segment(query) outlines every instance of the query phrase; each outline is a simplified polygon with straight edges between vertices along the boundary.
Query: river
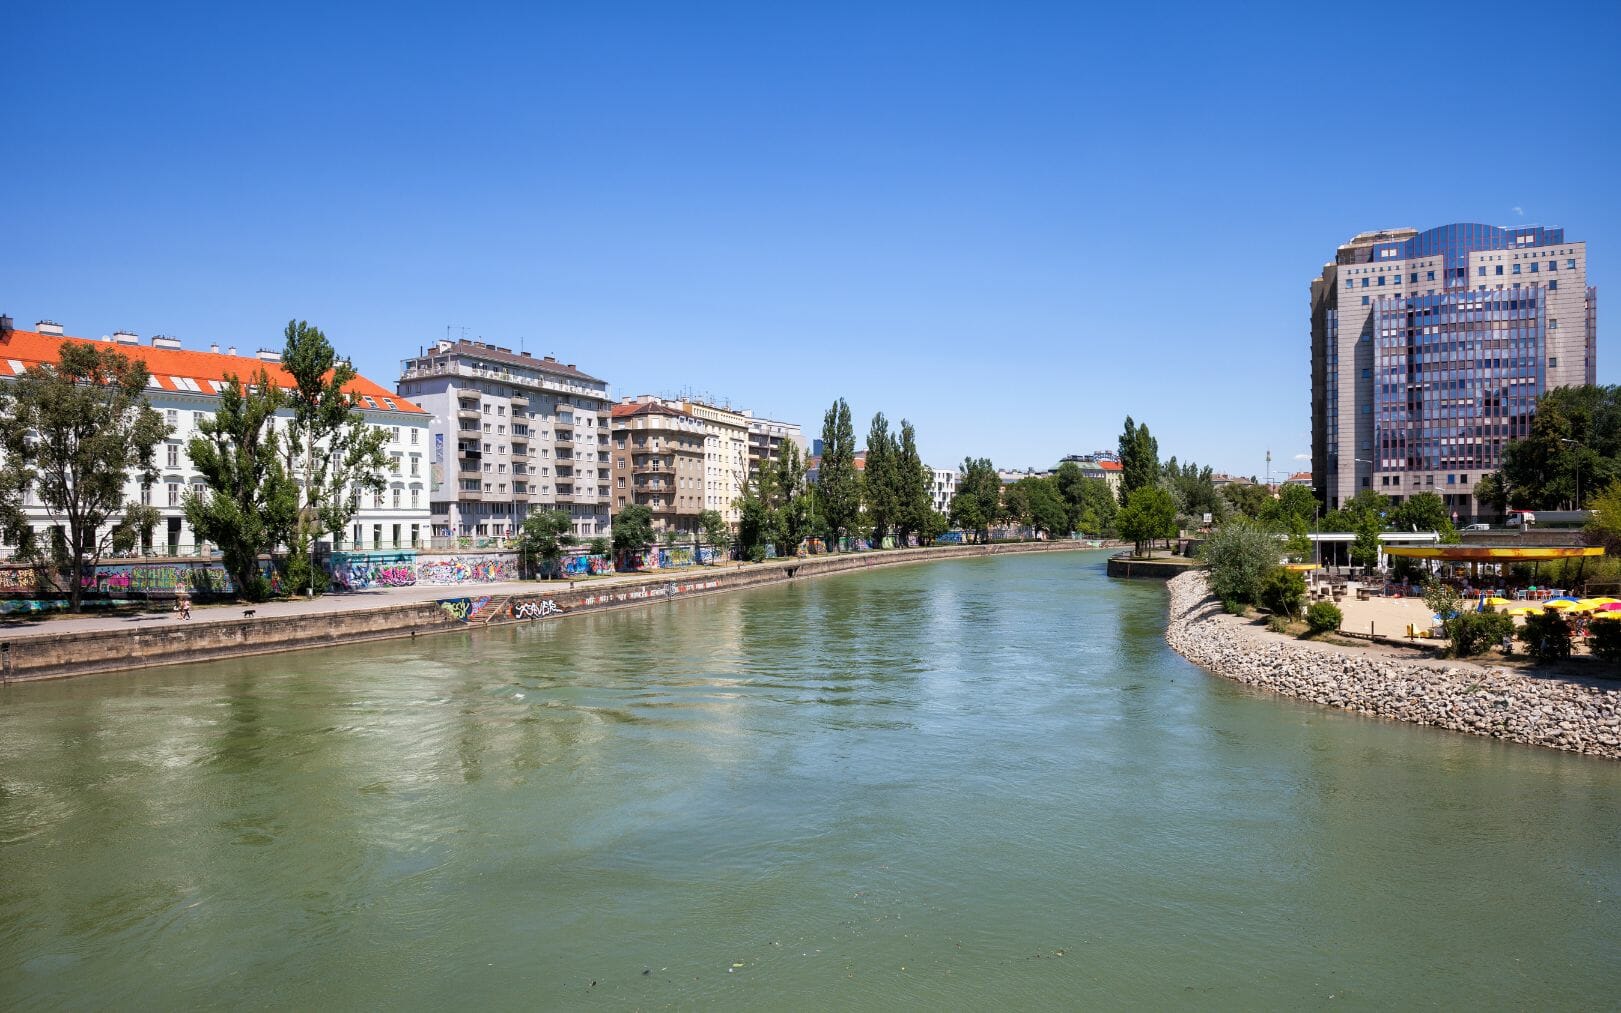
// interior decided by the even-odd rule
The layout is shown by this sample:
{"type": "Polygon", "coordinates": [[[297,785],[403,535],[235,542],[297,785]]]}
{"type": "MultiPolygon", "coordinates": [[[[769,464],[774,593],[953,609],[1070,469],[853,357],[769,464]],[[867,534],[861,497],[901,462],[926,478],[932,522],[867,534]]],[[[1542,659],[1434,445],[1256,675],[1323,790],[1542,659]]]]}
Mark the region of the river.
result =
{"type": "Polygon", "coordinates": [[[1611,1007],[1621,979],[1621,764],[1332,712],[1210,678],[1163,646],[1164,586],[1106,579],[1100,553],[1050,553],[901,566],[542,624],[0,689],[0,1007],[703,1007],[792,1009],[1404,1006],[1611,1007]]]}

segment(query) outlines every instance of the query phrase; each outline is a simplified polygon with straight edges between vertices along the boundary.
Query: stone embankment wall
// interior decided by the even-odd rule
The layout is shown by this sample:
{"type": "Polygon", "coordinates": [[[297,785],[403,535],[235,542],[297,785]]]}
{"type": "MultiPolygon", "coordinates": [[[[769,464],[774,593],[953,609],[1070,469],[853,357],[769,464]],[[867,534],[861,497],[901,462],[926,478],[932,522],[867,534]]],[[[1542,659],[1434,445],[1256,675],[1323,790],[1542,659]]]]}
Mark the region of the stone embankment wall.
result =
{"type": "Polygon", "coordinates": [[[1203,573],[1188,573],[1169,582],[1170,616],[1165,639],[1174,650],[1214,674],[1327,706],[1534,745],[1621,759],[1621,685],[1590,684],[1587,680],[1526,676],[1506,669],[1459,663],[1451,665],[1398,659],[1351,648],[1288,639],[1225,613],[1208,592],[1203,573]]]}
{"type": "Polygon", "coordinates": [[[743,588],[842,571],[953,558],[1085,548],[1071,541],[953,546],[805,557],[724,570],[701,568],[654,572],[644,580],[601,583],[587,580],[526,583],[514,593],[510,587],[443,587],[435,598],[403,600],[374,609],[353,609],[279,617],[216,618],[201,611],[193,622],[94,632],[74,632],[67,620],[60,635],[0,636],[0,683],[55,678],[455,631],[467,631],[492,623],[549,620],[572,614],[647,605],[676,598],[743,588]]]}

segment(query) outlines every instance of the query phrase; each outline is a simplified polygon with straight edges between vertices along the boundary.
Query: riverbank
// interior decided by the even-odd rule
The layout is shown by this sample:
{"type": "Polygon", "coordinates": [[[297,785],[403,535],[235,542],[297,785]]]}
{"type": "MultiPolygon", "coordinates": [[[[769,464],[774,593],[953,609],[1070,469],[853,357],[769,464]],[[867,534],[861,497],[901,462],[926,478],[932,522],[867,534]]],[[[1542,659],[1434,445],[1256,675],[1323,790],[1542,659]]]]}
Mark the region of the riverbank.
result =
{"type": "Polygon", "coordinates": [[[371,594],[198,610],[188,622],[166,613],[56,620],[38,626],[7,628],[0,636],[0,684],[50,679],[460,631],[509,623],[551,620],[578,613],[609,610],[865,568],[1012,553],[1086,550],[1085,543],[1053,541],[944,546],[791,558],[724,569],[702,567],[582,581],[538,581],[453,588],[404,588],[371,594]]]}
{"type": "Polygon", "coordinates": [[[1459,661],[1443,663],[1401,659],[1375,648],[1350,647],[1289,639],[1226,612],[1209,593],[1202,573],[1187,573],[1168,581],[1170,612],[1165,636],[1169,645],[1187,659],[1218,676],[1328,706],[1381,717],[1613,759],[1621,759],[1621,685],[1583,678],[1523,674],[1498,667],[1459,661]]]}

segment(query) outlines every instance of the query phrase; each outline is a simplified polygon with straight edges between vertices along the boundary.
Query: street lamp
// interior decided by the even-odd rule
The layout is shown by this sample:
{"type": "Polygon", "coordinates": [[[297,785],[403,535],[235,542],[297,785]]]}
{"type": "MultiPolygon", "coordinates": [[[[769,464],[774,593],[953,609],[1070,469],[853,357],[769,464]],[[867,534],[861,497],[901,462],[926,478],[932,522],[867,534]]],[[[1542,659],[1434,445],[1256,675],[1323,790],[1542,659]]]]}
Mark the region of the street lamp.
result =
{"type": "MultiPolygon", "coordinates": [[[[1581,509],[1580,504],[1580,466],[1581,460],[1578,454],[1576,459],[1575,480],[1575,502],[1574,509],[1579,511],[1581,509]]],[[[1580,442],[1574,439],[1558,438],[1558,443],[1579,447],[1583,446],[1580,442]]]]}

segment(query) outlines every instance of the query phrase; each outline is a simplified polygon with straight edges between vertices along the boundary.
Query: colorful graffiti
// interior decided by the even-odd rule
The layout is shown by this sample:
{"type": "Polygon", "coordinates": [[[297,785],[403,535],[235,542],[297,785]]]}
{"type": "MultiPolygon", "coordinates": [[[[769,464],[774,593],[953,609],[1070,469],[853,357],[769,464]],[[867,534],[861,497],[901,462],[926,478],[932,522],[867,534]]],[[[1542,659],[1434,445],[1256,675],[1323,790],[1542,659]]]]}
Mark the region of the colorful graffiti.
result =
{"type": "Polygon", "coordinates": [[[355,553],[333,554],[329,561],[330,573],[334,586],[346,590],[361,590],[374,587],[403,587],[414,586],[418,580],[415,552],[390,552],[386,553],[355,553]]]}
{"type": "Polygon", "coordinates": [[[536,620],[550,616],[562,614],[562,610],[553,600],[546,599],[538,601],[526,601],[518,603],[512,606],[512,617],[519,620],[536,620]]]}
{"type": "Polygon", "coordinates": [[[515,555],[490,556],[455,556],[420,559],[417,565],[416,582],[425,585],[453,585],[473,583],[494,583],[518,580],[515,555]]]}
{"type": "Polygon", "coordinates": [[[488,596],[474,598],[460,598],[442,599],[437,602],[440,606],[451,618],[464,623],[470,622],[480,609],[491,600],[488,596]]]}
{"type": "Polygon", "coordinates": [[[38,573],[31,565],[22,567],[8,567],[0,568],[0,593],[9,594],[33,592],[39,587],[38,573]]]}
{"type": "Polygon", "coordinates": [[[562,560],[561,571],[568,576],[605,575],[615,572],[611,560],[607,555],[572,555],[562,560]]]}
{"type": "MultiPolygon", "coordinates": [[[[114,563],[98,565],[93,576],[86,573],[81,579],[81,586],[111,595],[122,596],[133,594],[172,594],[177,587],[183,587],[195,594],[228,594],[234,592],[234,585],[226,569],[220,563],[114,563]]],[[[278,579],[274,569],[267,567],[266,574],[274,585],[278,579]]]]}

